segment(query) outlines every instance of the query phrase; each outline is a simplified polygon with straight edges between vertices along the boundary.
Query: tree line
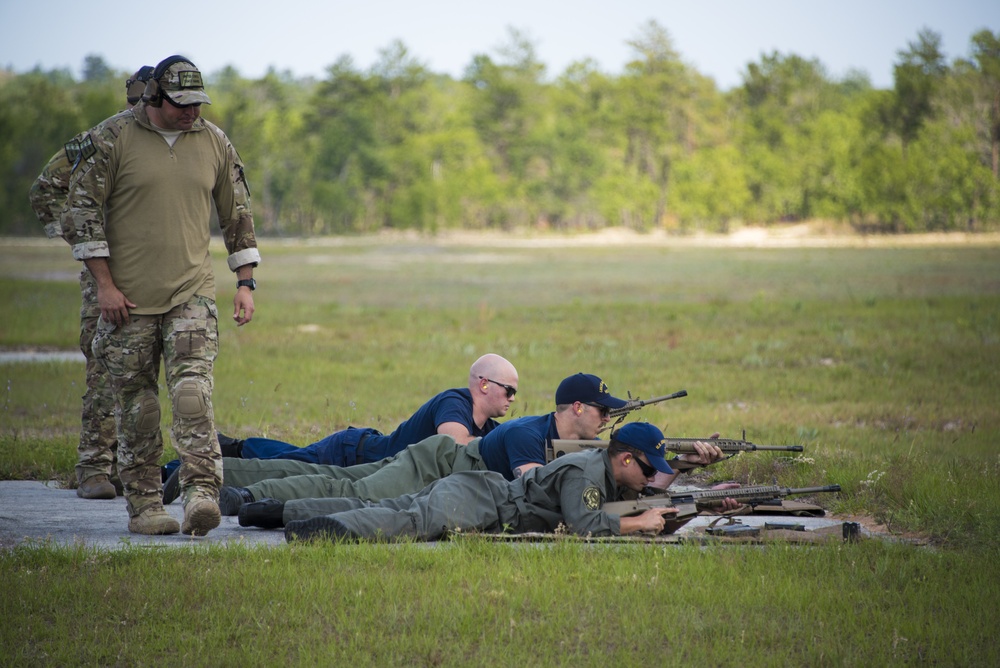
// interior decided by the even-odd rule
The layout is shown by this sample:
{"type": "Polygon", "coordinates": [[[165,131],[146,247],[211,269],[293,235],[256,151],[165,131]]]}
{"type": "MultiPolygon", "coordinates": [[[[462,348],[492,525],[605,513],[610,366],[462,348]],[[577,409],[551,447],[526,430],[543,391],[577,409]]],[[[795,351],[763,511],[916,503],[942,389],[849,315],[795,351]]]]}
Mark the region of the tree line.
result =
{"type": "MultiPolygon", "coordinates": [[[[619,225],[637,230],[725,231],[734,225],[824,219],[872,232],[975,231],[1000,229],[1000,35],[983,30],[970,37],[970,57],[946,61],[939,34],[926,28],[896,56],[892,89],[875,89],[864,72],[831,78],[820,61],[774,52],[746,65],[741,85],[727,92],[683,61],[666,29],[649,21],[629,43],[635,56],[617,76],[602,72],[592,60],[578,61],[550,80],[532,42],[514,29],[496,55],[475,55],[460,79],[430,71],[399,41],[388,44],[373,67],[362,71],[346,55],[329,67],[323,80],[301,79],[273,70],[258,80],[245,79],[231,66],[207,76],[212,103],[202,114],[225,130],[246,162],[258,233],[266,235],[327,235],[405,228],[429,233],[450,229],[522,229],[585,230],[619,225]]],[[[123,108],[125,72],[112,70],[100,56],[87,56],[81,82],[64,70],[0,74],[0,234],[41,234],[27,200],[29,187],[51,155],[69,138],[123,108]]]]}

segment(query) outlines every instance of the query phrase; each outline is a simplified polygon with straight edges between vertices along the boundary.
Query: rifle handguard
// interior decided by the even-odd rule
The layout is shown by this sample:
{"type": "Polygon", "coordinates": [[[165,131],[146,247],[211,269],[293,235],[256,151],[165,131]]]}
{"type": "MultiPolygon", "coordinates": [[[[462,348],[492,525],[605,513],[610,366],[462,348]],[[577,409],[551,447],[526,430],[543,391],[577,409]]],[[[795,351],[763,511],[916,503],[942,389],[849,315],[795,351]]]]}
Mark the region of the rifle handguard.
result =
{"type": "Polygon", "coordinates": [[[686,473],[704,465],[689,462],[681,459],[678,456],[666,461],[676,473],[686,473]]]}

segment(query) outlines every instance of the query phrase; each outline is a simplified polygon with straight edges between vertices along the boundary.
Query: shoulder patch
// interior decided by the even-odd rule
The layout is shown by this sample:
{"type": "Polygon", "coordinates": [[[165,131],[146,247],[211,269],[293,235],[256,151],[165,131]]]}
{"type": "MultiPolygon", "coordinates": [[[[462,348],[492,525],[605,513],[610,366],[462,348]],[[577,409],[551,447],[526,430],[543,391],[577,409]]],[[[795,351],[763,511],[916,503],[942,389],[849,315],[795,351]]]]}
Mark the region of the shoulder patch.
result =
{"type": "Polygon", "coordinates": [[[83,137],[78,144],[81,158],[85,160],[96,154],[96,148],[93,143],[91,135],[89,133],[83,137]]]}
{"type": "Polygon", "coordinates": [[[75,138],[64,144],[64,150],[67,160],[70,165],[75,165],[81,154],[80,144],[75,138]]]}
{"type": "Polygon", "coordinates": [[[591,510],[597,510],[600,506],[600,499],[601,497],[600,492],[596,486],[590,486],[585,488],[582,495],[584,505],[591,510]]]}

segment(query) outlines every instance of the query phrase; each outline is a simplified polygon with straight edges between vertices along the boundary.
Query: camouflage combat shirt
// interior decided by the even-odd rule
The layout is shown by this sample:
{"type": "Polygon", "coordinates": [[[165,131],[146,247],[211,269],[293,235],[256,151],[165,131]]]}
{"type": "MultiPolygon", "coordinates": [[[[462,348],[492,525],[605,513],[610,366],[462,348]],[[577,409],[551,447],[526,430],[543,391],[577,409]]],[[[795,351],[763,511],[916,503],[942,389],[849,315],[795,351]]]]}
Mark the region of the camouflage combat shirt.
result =
{"type": "Polygon", "coordinates": [[[161,314],[197,295],[215,299],[215,289],[209,252],[210,222],[214,203],[229,256],[229,270],[259,262],[248,190],[240,158],[222,130],[200,117],[191,129],[181,133],[172,148],[150,123],[144,103],[111,117],[89,131],[80,142],[81,160],[72,174],[66,207],[61,216],[62,231],[77,260],[106,257],[116,287],[138,307],[130,310],[137,314],[161,314]]]}
{"type": "Polygon", "coordinates": [[[79,142],[86,134],[82,134],[75,137],[56,153],[51,158],[31,187],[29,194],[30,203],[39,220],[43,224],[45,233],[48,238],[58,238],[63,236],[60,220],[61,215],[66,203],[71,172],[79,156],[79,142]]]}

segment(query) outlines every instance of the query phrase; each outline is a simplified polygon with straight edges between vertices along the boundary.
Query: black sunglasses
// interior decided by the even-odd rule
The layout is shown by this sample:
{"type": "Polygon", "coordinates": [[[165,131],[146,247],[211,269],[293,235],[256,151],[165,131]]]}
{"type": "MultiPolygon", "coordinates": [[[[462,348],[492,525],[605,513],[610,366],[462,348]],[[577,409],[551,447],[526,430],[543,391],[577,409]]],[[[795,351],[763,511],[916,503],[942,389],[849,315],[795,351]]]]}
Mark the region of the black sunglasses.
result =
{"type": "Polygon", "coordinates": [[[509,399],[513,398],[516,394],[518,390],[514,387],[491,379],[479,376],[479,378],[486,381],[497,385],[503,388],[506,392],[506,397],[509,399]]]}
{"type": "Polygon", "coordinates": [[[598,409],[602,418],[606,418],[610,416],[610,408],[596,403],[584,402],[586,405],[594,407],[598,409]]]}
{"type": "Polygon", "coordinates": [[[656,468],[644,462],[640,459],[638,457],[634,457],[634,459],[639,466],[641,470],[644,477],[648,479],[654,477],[658,473],[656,468]]]}

